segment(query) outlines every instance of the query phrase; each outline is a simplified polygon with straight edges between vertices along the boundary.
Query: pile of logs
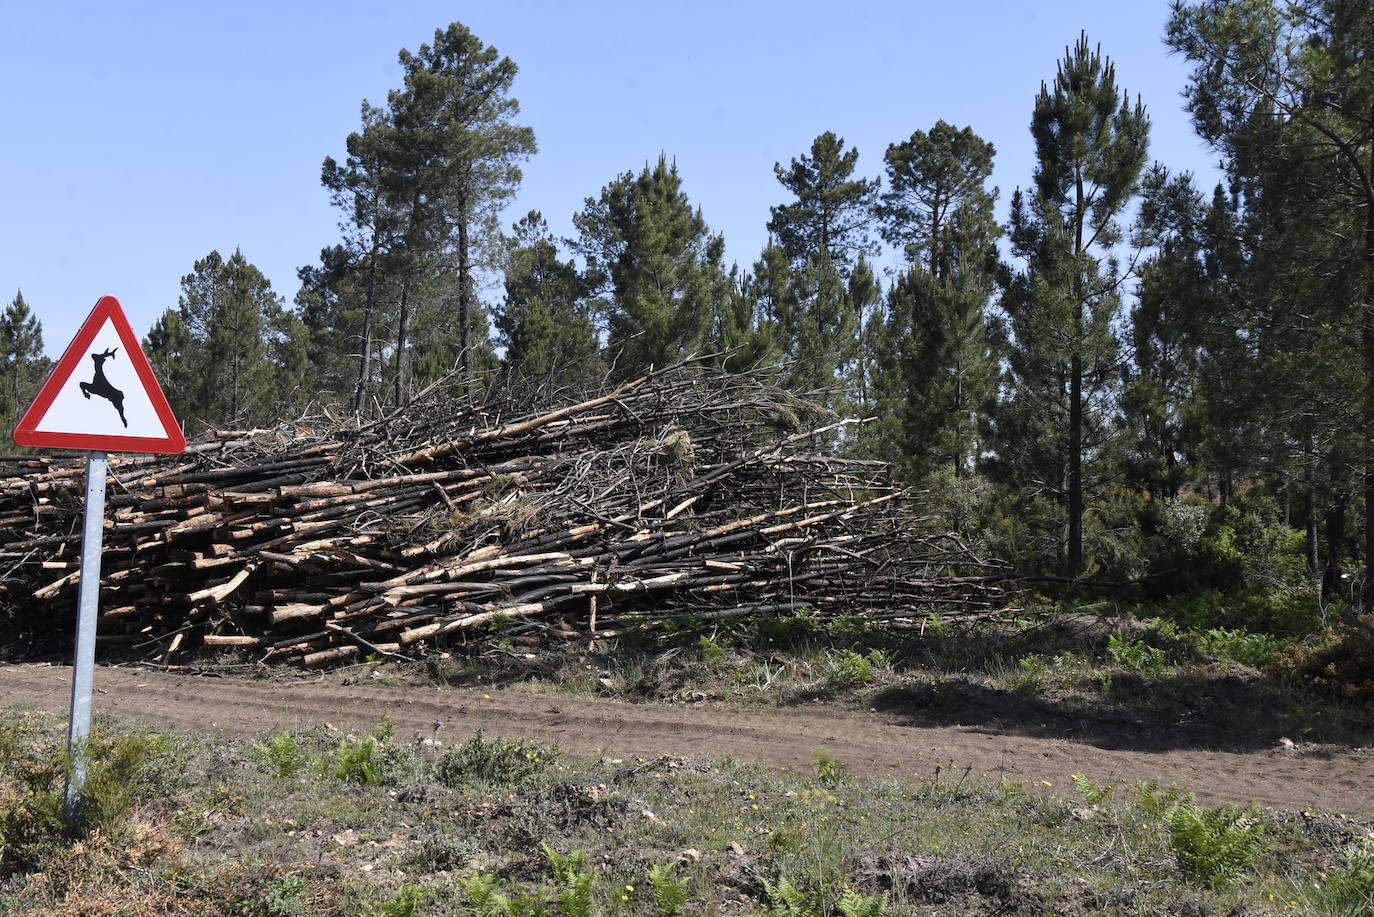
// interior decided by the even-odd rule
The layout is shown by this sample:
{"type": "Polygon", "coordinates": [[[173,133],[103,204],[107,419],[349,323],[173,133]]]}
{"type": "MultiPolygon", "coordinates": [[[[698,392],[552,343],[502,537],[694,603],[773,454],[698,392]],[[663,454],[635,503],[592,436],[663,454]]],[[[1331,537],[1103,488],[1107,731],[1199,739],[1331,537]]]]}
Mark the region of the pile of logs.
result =
{"type": "MultiPolygon", "coordinates": [[[[602,637],[675,619],[788,614],[864,614],[894,621],[977,615],[995,607],[996,570],[977,564],[953,538],[930,530],[881,464],[841,456],[857,422],[837,419],[757,377],[721,374],[688,364],[645,376],[594,398],[558,408],[519,406],[509,397],[477,405],[426,396],[374,422],[306,422],[204,437],[179,456],[110,456],[99,643],[133,658],[183,662],[202,647],[242,647],[261,657],[315,667],[378,655],[411,655],[446,639],[503,628],[569,638],[602,637]]],[[[84,463],[71,454],[9,463],[0,484],[0,625],[10,652],[54,651],[72,639],[84,463]]]]}

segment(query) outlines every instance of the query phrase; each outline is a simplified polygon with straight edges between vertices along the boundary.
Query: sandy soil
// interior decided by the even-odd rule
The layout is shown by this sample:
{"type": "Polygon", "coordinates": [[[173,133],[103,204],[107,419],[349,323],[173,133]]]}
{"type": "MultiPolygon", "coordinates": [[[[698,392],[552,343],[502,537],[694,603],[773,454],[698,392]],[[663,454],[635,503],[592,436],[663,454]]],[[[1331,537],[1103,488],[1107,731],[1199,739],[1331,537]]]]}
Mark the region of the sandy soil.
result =
{"type": "MultiPolygon", "coordinates": [[[[1214,751],[1201,747],[1137,750],[1036,735],[1012,735],[987,726],[918,726],[895,710],[860,712],[822,704],[776,709],[748,708],[714,703],[690,705],[634,704],[594,698],[538,695],[511,689],[480,691],[343,684],[338,676],[252,680],[175,675],[141,669],[102,667],[96,671],[95,710],[128,717],[155,727],[258,733],[330,723],[340,727],[368,727],[384,716],[394,720],[400,736],[444,720],[442,739],[455,740],[480,727],[489,733],[542,740],[571,751],[615,756],[666,754],[707,759],[725,756],[792,770],[812,770],[814,748],[841,757],[855,775],[907,780],[931,777],[938,766],[954,780],[971,764],[973,778],[1004,776],[1061,793],[1071,793],[1070,774],[1081,772],[1096,780],[1159,779],[1193,789],[1205,802],[1255,803],[1286,811],[1309,809],[1374,818],[1374,752],[1278,746],[1256,750],[1214,751]]],[[[70,668],[41,664],[0,665],[0,705],[65,712],[70,699],[70,668]]]]}

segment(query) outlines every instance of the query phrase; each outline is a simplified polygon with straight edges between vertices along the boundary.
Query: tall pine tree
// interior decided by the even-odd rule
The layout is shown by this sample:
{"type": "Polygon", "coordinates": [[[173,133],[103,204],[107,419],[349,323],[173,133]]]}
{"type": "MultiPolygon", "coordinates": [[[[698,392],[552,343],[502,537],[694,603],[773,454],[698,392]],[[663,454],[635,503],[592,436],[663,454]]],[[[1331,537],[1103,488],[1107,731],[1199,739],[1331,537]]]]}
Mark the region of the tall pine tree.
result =
{"type": "Polygon", "coordinates": [[[1011,216],[1012,250],[1026,265],[1002,301],[1010,323],[1010,397],[1004,407],[1002,458],[1023,466],[1014,471],[1023,486],[1045,489],[1063,506],[1065,525],[1063,564],[1070,576],[1082,573],[1085,495],[1104,480],[1120,354],[1115,325],[1125,278],[1112,253],[1122,237],[1119,219],[1136,192],[1147,155],[1149,124],[1142,105],[1116,86],[1114,66],[1083,35],[1065,54],[1052,85],[1042,84],[1031,121],[1038,162],[1030,195],[1015,192],[1011,216]]]}

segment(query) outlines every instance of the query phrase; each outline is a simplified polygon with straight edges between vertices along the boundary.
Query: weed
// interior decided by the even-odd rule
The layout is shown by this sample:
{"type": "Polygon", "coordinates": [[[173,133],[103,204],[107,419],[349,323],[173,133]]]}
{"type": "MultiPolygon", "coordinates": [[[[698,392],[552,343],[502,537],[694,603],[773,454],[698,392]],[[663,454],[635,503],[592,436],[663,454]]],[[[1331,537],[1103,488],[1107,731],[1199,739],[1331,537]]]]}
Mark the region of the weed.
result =
{"type": "Polygon", "coordinates": [[[843,759],[822,749],[812,749],[812,755],[818,780],[824,785],[832,786],[841,782],[846,778],[848,773],[847,766],[843,759]]]}
{"type": "Polygon", "coordinates": [[[460,868],[468,863],[477,847],[472,839],[446,834],[432,834],[423,838],[414,850],[410,851],[406,858],[407,865],[425,872],[436,872],[460,868]]]}
{"type": "Polygon", "coordinates": [[[276,881],[268,888],[260,903],[252,903],[255,912],[267,917],[299,917],[304,914],[306,885],[305,880],[299,877],[288,877],[276,881]]]}
{"type": "Polygon", "coordinates": [[[820,681],[831,687],[840,688],[871,684],[875,679],[877,670],[890,670],[895,662],[895,655],[879,649],[872,649],[863,654],[852,648],[827,649],[820,658],[820,681]]]}
{"type": "Polygon", "coordinates": [[[688,881],[684,878],[677,878],[675,865],[670,863],[651,866],[648,872],[648,879],[653,889],[656,913],[657,917],[680,917],[688,898],[688,881]]]}
{"type": "Polygon", "coordinates": [[[1239,629],[1213,628],[1203,633],[1200,640],[1201,648],[1211,656],[1259,668],[1269,665],[1288,644],[1289,642],[1273,635],[1254,633],[1239,629]]]}
{"type": "Polygon", "coordinates": [[[1242,809],[1231,804],[1209,809],[1201,808],[1190,802],[1180,802],[1165,816],[1170,832],[1170,843],[1180,867],[1187,874],[1216,886],[1226,885],[1252,862],[1258,851],[1262,831],[1253,808],[1242,809]]]}
{"type": "Polygon", "coordinates": [[[472,917],[542,917],[548,913],[545,899],[518,893],[513,898],[498,891],[498,880],[494,875],[479,873],[471,877],[460,878],[456,881],[463,892],[468,910],[472,917]]]}
{"type": "Polygon", "coordinates": [[[726,655],[726,650],[713,636],[701,635],[698,640],[698,644],[707,665],[713,672],[717,670],[724,660],[726,655]]]}
{"type": "Polygon", "coordinates": [[[775,880],[771,881],[765,877],[758,877],[768,904],[767,917],[826,917],[821,894],[816,891],[804,891],[793,884],[787,876],[781,875],[775,880]]]}
{"type": "Polygon", "coordinates": [[[251,748],[261,767],[271,775],[281,778],[292,778],[306,766],[307,759],[294,734],[288,731],[283,731],[264,742],[253,742],[251,748]]]}

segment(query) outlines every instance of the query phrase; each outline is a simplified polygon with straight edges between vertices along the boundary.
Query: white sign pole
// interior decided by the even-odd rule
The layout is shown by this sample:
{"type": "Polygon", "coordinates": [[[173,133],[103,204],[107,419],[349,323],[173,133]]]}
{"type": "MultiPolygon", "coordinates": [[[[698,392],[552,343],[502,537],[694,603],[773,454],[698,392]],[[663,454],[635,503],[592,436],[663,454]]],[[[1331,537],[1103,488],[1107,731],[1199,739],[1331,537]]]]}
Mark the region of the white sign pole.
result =
{"type": "Polygon", "coordinates": [[[91,451],[87,458],[86,489],[81,548],[77,631],[71,704],[68,749],[71,766],[66,787],[64,818],[70,827],[78,819],[79,798],[85,782],[87,766],[87,743],[91,722],[94,657],[99,595],[107,463],[107,454],[101,451],[91,451]]]}

